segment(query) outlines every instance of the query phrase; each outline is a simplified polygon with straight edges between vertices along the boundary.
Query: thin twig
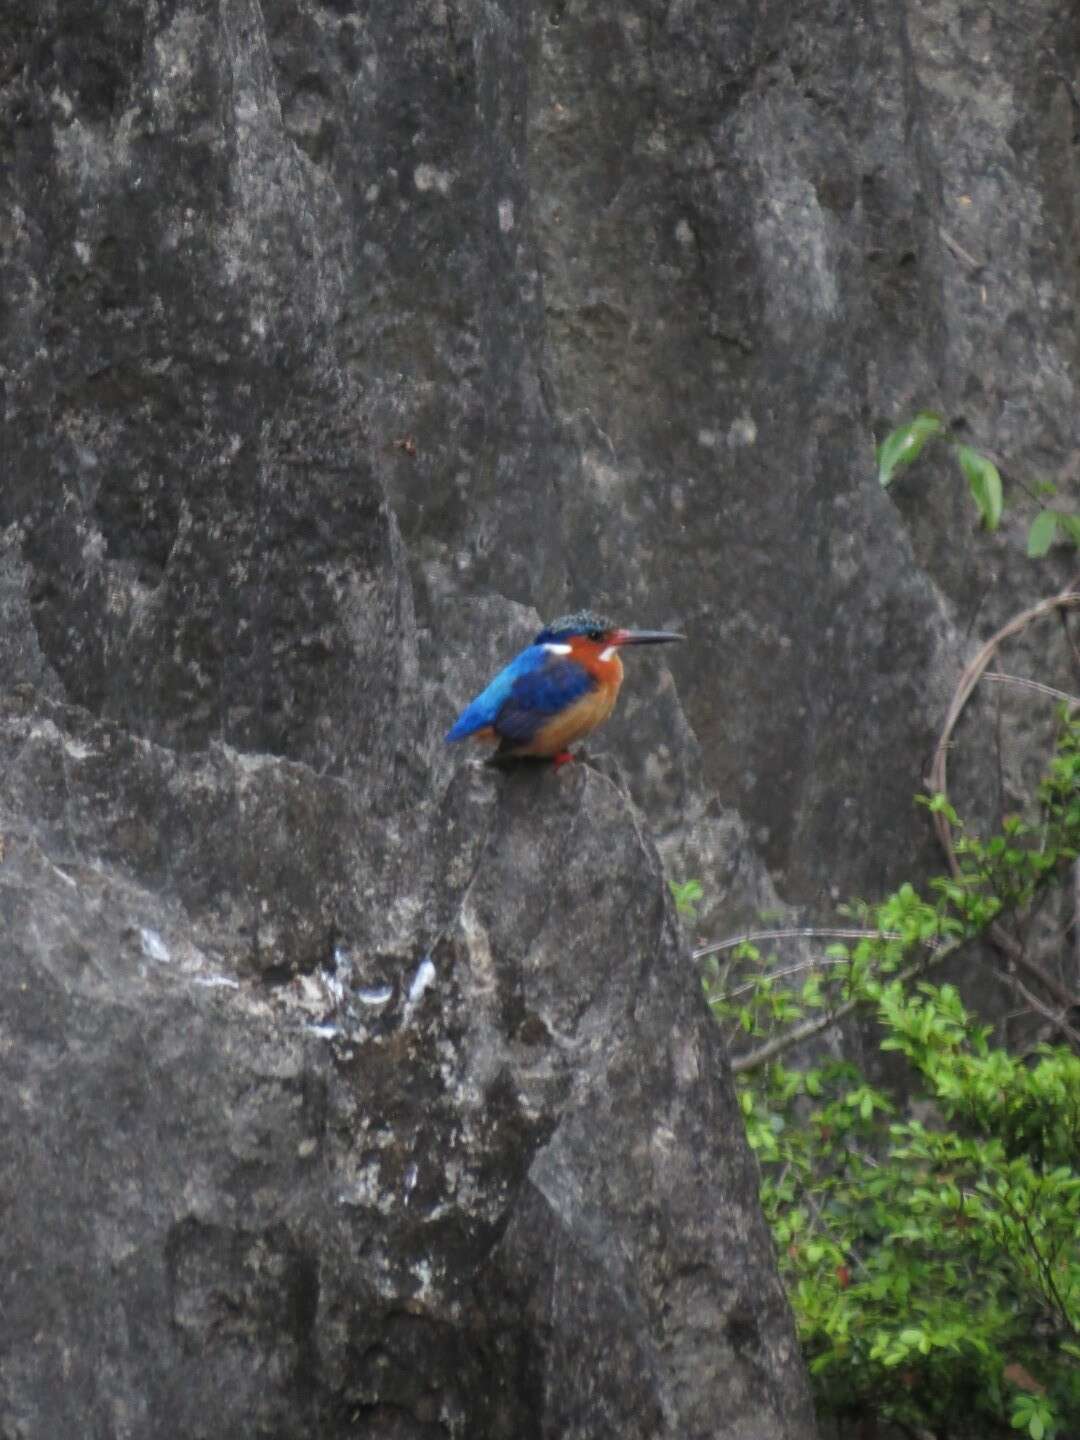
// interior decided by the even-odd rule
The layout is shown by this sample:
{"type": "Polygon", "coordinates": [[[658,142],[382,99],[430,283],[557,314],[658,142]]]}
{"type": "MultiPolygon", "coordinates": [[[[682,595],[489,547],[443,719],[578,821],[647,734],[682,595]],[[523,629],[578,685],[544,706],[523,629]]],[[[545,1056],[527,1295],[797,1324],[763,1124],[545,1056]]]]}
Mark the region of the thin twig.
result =
{"type": "Polygon", "coordinates": [[[1056,1012],[1046,1005],[1016,976],[999,968],[998,974],[1012,989],[1024,999],[1028,1006],[1052,1024],[1057,1031],[1066,1037],[1074,1049],[1080,1055],[1080,1034],[1066,1021],[1064,1012],[1056,1012]]]}
{"type": "Polygon", "coordinates": [[[1080,706],[1080,698],[1030,678],[1017,676],[1000,672],[988,671],[982,678],[988,681],[1011,684],[1029,689],[1067,703],[1072,706],[1080,706]]]}
{"type": "MultiPolygon", "coordinates": [[[[1049,614],[1080,606],[1080,593],[1069,590],[1044,600],[1015,616],[986,641],[964,671],[950,703],[938,742],[929,778],[930,789],[935,793],[947,793],[947,755],[954,729],[973,691],[1002,643],[1022,631],[1035,620],[1049,614]]],[[[941,843],[954,875],[959,877],[959,866],[951,844],[948,823],[943,814],[936,814],[935,823],[941,843]]]]}
{"type": "Polygon", "coordinates": [[[896,940],[904,938],[897,932],[852,928],[806,927],[756,931],[709,944],[695,949],[691,956],[695,960],[745,944],[756,944],[762,941],[797,939],[882,939],[896,940]]]}
{"type": "MultiPolygon", "coordinates": [[[[1032,622],[1049,614],[1060,613],[1080,606],[1080,594],[1071,584],[1068,589],[1045,599],[1015,616],[986,641],[964,671],[949,706],[935,752],[928,779],[928,786],[933,793],[947,794],[947,758],[954,730],[972,693],[1004,641],[1022,632],[1032,622]]],[[[995,921],[988,927],[987,936],[1019,967],[1035,978],[1066,1009],[1076,1002],[1066,989],[1026,954],[1021,946],[995,921]]],[[[953,876],[960,879],[961,870],[953,845],[949,823],[943,812],[934,813],[935,832],[953,876]]]]}
{"type": "MultiPolygon", "coordinates": [[[[756,1049],[731,1059],[731,1070],[735,1075],[758,1068],[778,1054],[832,1027],[866,1002],[862,997],[853,997],[828,1013],[775,1037],[756,1049]]],[[[931,968],[939,965],[973,937],[964,936],[944,944],[923,959],[900,972],[894,977],[902,986],[931,968]]]]}
{"type": "MultiPolygon", "coordinates": [[[[1080,650],[1069,628],[1067,611],[1059,611],[1058,616],[1063,634],[1071,653],[1076,673],[1080,676],[1080,650]]],[[[1080,588],[1080,576],[1068,587],[1072,589],[1080,588]]]]}
{"type": "Polygon", "coordinates": [[[1001,945],[1013,962],[1022,968],[1032,977],[1038,980],[1043,987],[1058,1003],[1065,1010],[1071,1009],[1080,1004],[1080,998],[1074,994],[1061,982],[1028,956],[1017,942],[995,923],[991,928],[994,942],[1001,945]],[[997,932],[1001,929],[1000,938],[997,932]]]}
{"type": "MultiPolygon", "coordinates": [[[[1036,619],[1080,606],[1080,593],[1074,585],[1016,615],[985,642],[964,671],[949,706],[939,739],[927,783],[933,793],[947,794],[947,756],[955,728],[970,697],[1003,642],[1022,631],[1036,619]]],[[[750,1052],[732,1059],[731,1069],[736,1075],[758,1068],[777,1055],[834,1026],[865,1002],[853,997],[836,1008],[775,1037],[750,1052]]],[[[694,959],[760,940],[799,938],[902,938],[888,932],[802,928],[785,930],[753,932],[697,949],[694,959]]],[[[1068,1011],[1077,1001],[1062,984],[1026,955],[1020,945],[995,921],[986,932],[1016,965],[1028,971],[1068,1011]]],[[[964,936],[943,944],[895,977],[902,985],[945,960],[976,936],[964,936]]],[[[935,830],[954,878],[961,879],[962,872],[953,846],[949,824],[942,812],[934,813],[935,830]]],[[[1071,1039],[1075,1032],[1022,986],[1027,1003],[1054,1020],[1071,1039]]],[[[1050,687],[1015,677],[1000,678],[1058,695],[1050,687]]],[[[1078,703],[1070,696],[1060,696],[1071,703],[1078,703]]],[[[1019,988],[1022,983],[1011,977],[1019,988]]]]}
{"type": "MultiPolygon", "coordinates": [[[[1001,690],[995,694],[994,715],[994,754],[996,769],[997,795],[996,814],[999,828],[1004,821],[1004,799],[1005,791],[1002,734],[1003,708],[1001,690]]],[[[996,653],[991,662],[993,669],[986,672],[983,678],[988,678],[992,675],[1002,673],[1000,655],[996,653]]]]}
{"type": "Polygon", "coordinates": [[[1078,1328],[1057,1287],[1049,1259],[1042,1253],[1027,1210],[1019,1210],[1012,1202],[1007,1190],[996,1197],[1009,1213],[1013,1220],[1024,1230],[1031,1251],[1034,1256],[1038,1273],[1042,1276],[1043,1297],[1050,1300],[1052,1310],[1055,1305],[1059,1315],[1070,1332],[1074,1334],[1078,1333],[1078,1328]]]}
{"type": "MultiPolygon", "coordinates": [[[[716,997],[719,1001],[727,1003],[746,993],[752,991],[763,981],[771,981],[784,979],[808,969],[850,964],[848,957],[813,957],[796,964],[775,971],[763,971],[752,980],[730,991],[724,991],[716,997]]],[[[714,993],[710,986],[710,996],[714,993]]]]}
{"type": "Polygon", "coordinates": [[[984,262],[978,260],[969,253],[943,228],[939,227],[939,232],[948,249],[959,259],[968,265],[973,271],[977,272],[984,268],[984,262]]]}

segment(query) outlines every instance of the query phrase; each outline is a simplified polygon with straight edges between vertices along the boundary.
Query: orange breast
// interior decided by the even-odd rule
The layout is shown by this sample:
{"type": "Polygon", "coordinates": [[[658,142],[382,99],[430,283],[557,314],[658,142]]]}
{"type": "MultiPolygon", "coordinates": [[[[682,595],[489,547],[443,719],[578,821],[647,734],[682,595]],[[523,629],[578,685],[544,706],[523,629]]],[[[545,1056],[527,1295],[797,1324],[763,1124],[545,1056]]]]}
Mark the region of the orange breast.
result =
{"type": "Polygon", "coordinates": [[[573,659],[586,667],[597,681],[595,688],[554,717],[526,744],[514,750],[516,754],[548,757],[558,754],[591,732],[609,717],[615,704],[623,678],[623,666],[614,649],[609,658],[603,659],[606,647],[595,642],[576,639],[572,643],[573,659]]]}

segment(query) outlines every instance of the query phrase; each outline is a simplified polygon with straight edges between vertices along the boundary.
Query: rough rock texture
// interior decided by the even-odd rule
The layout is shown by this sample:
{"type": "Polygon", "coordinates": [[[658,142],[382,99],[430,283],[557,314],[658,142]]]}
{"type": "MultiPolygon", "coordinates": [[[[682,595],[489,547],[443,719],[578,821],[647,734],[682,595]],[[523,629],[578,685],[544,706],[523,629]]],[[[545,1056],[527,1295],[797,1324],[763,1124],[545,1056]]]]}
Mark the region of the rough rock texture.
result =
{"type": "Polygon", "coordinates": [[[370,907],[395,904],[369,882],[367,789],[300,764],[221,747],[182,755],[19,688],[0,711],[0,810],[6,855],[0,871],[0,1126],[4,1132],[0,1432],[9,1437],[86,1434],[169,1435],[800,1436],[812,1433],[799,1365],[715,1031],[690,983],[655,851],[625,796],[594,771],[459,772],[436,812],[398,895],[424,910],[398,923],[412,948],[395,953],[370,907]]]}
{"type": "MultiPolygon", "coordinates": [[[[672,875],[704,882],[718,929],[790,902],[816,918],[849,891],[878,893],[931,853],[924,822],[911,806],[956,671],[976,639],[1067,576],[1064,554],[1032,567],[1015,521],[993,540],[975,533],[959,482],[932,464],[882,495],[873,477],[872,439],[918,405],[934,405],[1024,474],[1076,483],[1078,17],[1052,0],[983,8],[952,1],[735,0],[0,0],[0,915],[0,1437],[145,1436],[807,1436],[812,1425],[727,1080],[673,924],[645,815],[672,875]],[[598,770],[494,776],[473,772],[439,740],[455,710],[543,617],[588,601],[630,623],[683,626],[694,642],[672,655],[637,655],[598,770]]],[[[1022,796],[1046,725],[1027,697],[1001,699],[1000,803],[1022,796]]],[[[1061,684],[1065,650],[1050,626],[1015,647],[1015,666],[1061,684]]],[[[967,725],[952,773],[986,811],[987,744],[967,725]]]]}

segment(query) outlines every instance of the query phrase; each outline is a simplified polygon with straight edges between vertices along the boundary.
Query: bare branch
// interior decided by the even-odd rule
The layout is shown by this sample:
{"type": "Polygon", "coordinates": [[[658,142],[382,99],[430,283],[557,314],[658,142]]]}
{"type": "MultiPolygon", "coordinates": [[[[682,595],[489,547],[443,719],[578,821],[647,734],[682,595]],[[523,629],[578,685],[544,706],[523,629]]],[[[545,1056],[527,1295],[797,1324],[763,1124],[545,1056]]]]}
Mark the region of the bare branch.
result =
{"type": "Polygon", "coordinates": [[[1010,684],[1029,689],[1067,703],[1071,706],[1080,706],[1080,698],[1035,680],[1029,678],[993,671],[987,671],[983,676],[983,680],[1010,684]]]}
{"type": "MultiPolygon", "coordinates": [[[[868,1002],[863,997],[853,997],[831,1011],[773,1038],[753,1051],[731,1058],[731,1069],[735,1075],[759,1068],[779,1054],[828,1029],[868,1002]]],[[[941,945],[927,956],[891,978],[903,985],[940,964],[974,937],[965,936],[941,945]]]]}
{"type": "MultiPolygon", "coordinates": [[[[964,671],[950,703],[938,742],[929,778],[930,789],[935,793],[947,793],[947,755],[955,727],[972,693],[1002,643],[1025,629],[1036,620],[1044,616],[1080,606],[1080,593],[1068,590],[1044,600],[1015,616],[986,641],[964,671]]],[[[947,821],[943,815],[936,814],[935,823],[939,838],[954,875],[959,875],[959,867],[953,850],[947,821]]]]}
{"type": "Polygon", "coordinates": [[[1065,1036],[1075,1051],[1080,1055],[1080,1033],[1070,1026],[1065,1017],[1065,1012],[1056,1012],[1042,1002],[1018,977],[1006,970],[999,969],[998,974],[1012,990],[1021,996],[1029,1007],[1052,1024],[1055,1030],[1065,1036]]]}
{"type": "Polygon", "coordinates": [[[976,273],[984,268],[984,263],[973,256],[960,245],[943,227],[939,227],[939,233],[943,241],[952,254],[976,273]]]}
{"type": "Polygon", "coordinates": [[[755,931],[699,947],[692,952],[692,958],[696,960],[745,944],[756,944],[764,941],[798,939],[877,939],[898,940],[904,938],[898,933],[871,929],[851,928],[805,927],[755,931]]]}
{"type": "Polygon", "coordinates": [[[766,980],[770,981],[784,979],[806,970],[849,964],[847,957],[812,957],[799,963],[775,971],[762,971],[752,980],[730,991],[723,991],[718,998],[726,1003],[754,990],[761,981],[766,980]]]}
{"type": "MultiPolygon", "coordinates": [[[[1069,588],[1017,614],[986,641],[964,671],[948,708],[928,778],[928,786],[933,793],[948,794],[947,759],[954,730],[971,695],[1004,641],[1020,633],[1036,620],[1055,613],[1060,615],[1080,605],[1080,594],[1071,583],[1069,588]]],[[[1017,965],[1038,981],[1065,1009],[1075,1002],[1067,989],[1027,956],[1022,948],[998,922],[992,922],[986,933],[989,939],[1017,965]]],[[[952,841],[950,826],[943,812],[934,813],[935,832],[953,876],[960,879],[961,871],[952,841]]]]}

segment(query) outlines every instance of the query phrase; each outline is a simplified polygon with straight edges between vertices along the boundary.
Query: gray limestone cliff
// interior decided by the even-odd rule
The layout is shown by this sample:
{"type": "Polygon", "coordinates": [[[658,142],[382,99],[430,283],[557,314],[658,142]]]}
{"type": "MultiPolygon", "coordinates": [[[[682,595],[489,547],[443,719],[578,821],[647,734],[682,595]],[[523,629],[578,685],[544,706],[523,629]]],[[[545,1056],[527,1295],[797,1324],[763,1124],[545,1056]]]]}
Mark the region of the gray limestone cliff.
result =
{"type": "MultiPolygon", "coordinates": [[[[949,688],[973,641],[1067,574],[1056,554],[1035,579],[1014,531],[976,535],[959,487],[932,465],[885,496],[873,479],[873,437],[924,404],[1024,467],[1067,483],[1076,476],[1078,18],[1062,5],[723,0],[0,0],[0,1135],[0,1437],[456,1437],[810,1440],[814,1420],[725,1064],[674,919],[663,872],[703,880],[715,923],[733,930],[762,910],[879,891],[931,851],[912,804],[949,688]],[[628,623],[686,629],[679,655],[634,655],[621,704],[586,765],[492,775],[440,741],[456,710],[546,617],[589,602],[628,623]]],[[[1005,705],[1020,755],[1042,722],[1005,705]]],[[[1051,680],[1060,640],[1024,642],[1051,680]]]]}

